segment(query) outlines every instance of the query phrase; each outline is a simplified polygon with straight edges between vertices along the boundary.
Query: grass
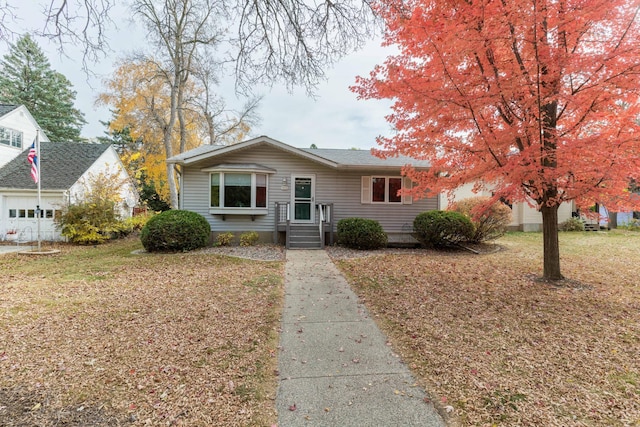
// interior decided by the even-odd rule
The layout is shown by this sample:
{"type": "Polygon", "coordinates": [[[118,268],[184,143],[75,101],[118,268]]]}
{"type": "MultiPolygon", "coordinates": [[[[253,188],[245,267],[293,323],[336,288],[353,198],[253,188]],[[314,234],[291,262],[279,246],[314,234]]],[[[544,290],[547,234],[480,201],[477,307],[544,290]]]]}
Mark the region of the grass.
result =
{"type": "Polygon", "coordinates": [[[567,280],[554,284],[539,282],[542,266],[542,235],[537,233],[512,233],[497,242],[505,249],[492,254],[448,253],[424,251],[419,254],[385,255],[339,261],[339,265],[356,291],[391,339],[394,347],[441,406],[450,409],[452,425],[473,426],[640,426],[640,233],[614,231],[606,233],[561,233],[561,267],[567,280]]]}
{"type": "MultiPolygon", "coordinates": [[[[132,239],[94,247],[61,246],[61,254],[41,258],[13,254],[0,256],[0,418],[2,426],[45,426],[196,425],[255,426],[272,425],[276,419],[275,408],[277,336],[282,302],[283,262],[258,262],[207,254],[131,255],[141,245],[132,239]]],[[[442,408],[449,407],[452,426],[636,426],[640,420],[640,233],[611,232],[607,233],[561,233],[561,269],[569,280],[556,284],[540,283],[542,235],[535,233],[511,233],[498,242],[504,250],[490,254],[424,251],[380,255],[338,262],[342,270],[421,383],[442,408]]]]}
{"type": "Polygon", "coordinates": [[[131,255],[132,251],[141,247],[137,239],[129,239],[95,247],[61,246],[61,254],[41,258],[14,254],[0,256],[0,372],[0,423],[4,426],[102,425],[231,425],[271,425],[275,420],[274,404],[277,337],[282,299],[283,263],[248,261],[208,254],[131,255]]]}

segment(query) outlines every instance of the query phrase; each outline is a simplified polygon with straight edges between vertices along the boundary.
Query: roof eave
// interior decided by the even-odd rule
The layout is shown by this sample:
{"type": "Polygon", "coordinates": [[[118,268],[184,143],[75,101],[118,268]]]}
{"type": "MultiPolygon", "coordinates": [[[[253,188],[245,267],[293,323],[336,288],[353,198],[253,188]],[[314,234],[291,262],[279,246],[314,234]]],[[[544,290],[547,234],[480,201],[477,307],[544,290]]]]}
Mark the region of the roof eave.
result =
{"type": "Polygon", "coordinates": [[[419,166],[414,166],[410,164],[404,165],[375,165],[371,164],[367,165],[346,165],[342,164],[337,167],[338,170],[397,170],[401,169],[405,166],[411,166],[415,168],[413,169],[420,170],[429,170],[431,167],[419,166]]]}
{"type": "Polygon", "coordinates": [[[329,167],[336,168],[339,166],[337,163],[316,155],[308,153],[304,151],[281,142],[265,136],[261,136],[256,138],[228,146],[212,151],[183,159],[168,159],[166,163],[177,164],[183,166],[187,166],[204,160],[208,160],[234,151],[245,149],[258,144],[267,144],[303,158],[322,164],[329,167]]]}

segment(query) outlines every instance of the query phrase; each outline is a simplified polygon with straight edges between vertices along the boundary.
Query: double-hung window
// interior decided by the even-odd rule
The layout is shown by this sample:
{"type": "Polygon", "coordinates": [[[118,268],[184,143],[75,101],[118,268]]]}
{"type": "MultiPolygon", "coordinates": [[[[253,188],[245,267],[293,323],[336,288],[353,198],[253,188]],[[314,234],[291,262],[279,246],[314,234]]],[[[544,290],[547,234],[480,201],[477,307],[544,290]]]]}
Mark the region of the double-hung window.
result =
{"type": "Polygon", "coordinates": [[[267,206],[267,189],[268,177],[266,173],[254,172],[244,172],[222,171],[220,172],[210,172],[210,207],[211,213],[228,214],[266,214],[267,206]]]}

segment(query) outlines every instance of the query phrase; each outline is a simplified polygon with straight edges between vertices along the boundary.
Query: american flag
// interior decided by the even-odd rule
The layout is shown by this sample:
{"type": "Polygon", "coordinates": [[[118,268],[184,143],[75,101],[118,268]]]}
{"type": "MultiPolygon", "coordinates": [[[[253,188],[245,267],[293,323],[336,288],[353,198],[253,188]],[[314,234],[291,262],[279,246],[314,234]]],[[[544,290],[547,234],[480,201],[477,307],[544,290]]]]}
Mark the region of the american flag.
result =
{"type": "Polygon", "coordinates": [[[28,156],[28,160],[31,165],[31,176],[35,183],[38,183],[39,178],[38,161],[35,140],[29,148],[28,156]]]}

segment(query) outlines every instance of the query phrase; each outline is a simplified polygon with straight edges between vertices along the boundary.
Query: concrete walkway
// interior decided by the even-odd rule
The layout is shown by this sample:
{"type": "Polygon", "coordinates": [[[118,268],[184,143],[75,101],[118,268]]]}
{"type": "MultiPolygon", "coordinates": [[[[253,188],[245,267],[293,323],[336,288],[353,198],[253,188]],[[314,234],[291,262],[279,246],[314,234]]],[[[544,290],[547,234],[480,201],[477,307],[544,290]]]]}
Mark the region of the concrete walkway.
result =
{"type": "Polygon", "coordinates": [[[0,245],[0,255],[8,253],[18,252],[21,251],[30,250],[32,246],[23,246],[25,245],[20,246],[13,244],[15,245],[0,245]]]}
{"type": "Polygon", "coordinates": [[[348,285],[346,281],[323,250],[289,250],[286,254],[285,277],[285,300],[278,366],[280,379],[276,400],[279,427],[310,426],[405,426],[437,427],[446,425],[431,404],[424,401],[425,393],[416,386],[407,368],[391,350],[384,337],[348,285]]]}

